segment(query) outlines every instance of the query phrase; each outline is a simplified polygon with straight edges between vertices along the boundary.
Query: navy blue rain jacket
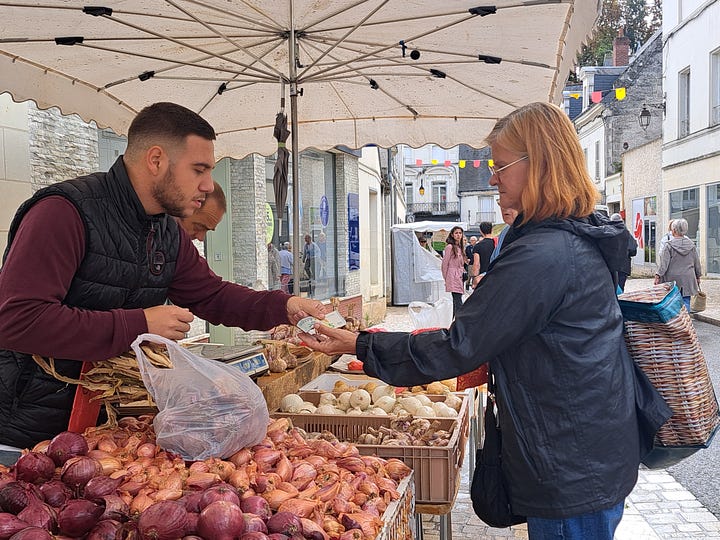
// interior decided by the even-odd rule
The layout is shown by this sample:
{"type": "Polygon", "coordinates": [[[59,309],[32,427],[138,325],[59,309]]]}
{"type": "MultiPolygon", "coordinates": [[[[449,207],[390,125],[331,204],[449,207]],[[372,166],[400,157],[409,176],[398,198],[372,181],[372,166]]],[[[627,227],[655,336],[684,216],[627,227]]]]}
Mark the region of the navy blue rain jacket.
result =
{"type": "MultiPolygon", "coordinates": [[[[503,436],[503,469],[509,484],[513,513],[520,515],[549,518],[562,518],[605,509],[623,500],[635,486],[643,439],[637,426],[634,367],[624,342],[622,317],[616,297],[614,277],[627,256],[627,232],[622,222],[612,222],[596,214],[587,218],[543,221],[520,226],[521,215],[506,236],[500,253],[483,280],[458,313],[450,329],[417,334],[397,333],[360,334],[357,345],[358,357],[364,361],[365,372],[394,385],[410,386],[449,378],[471,371],[488,360],[496,376],[499,420],[503,436]]],[[[656,391],[651,397],[661,409],[665,405],[656,391]]]]}

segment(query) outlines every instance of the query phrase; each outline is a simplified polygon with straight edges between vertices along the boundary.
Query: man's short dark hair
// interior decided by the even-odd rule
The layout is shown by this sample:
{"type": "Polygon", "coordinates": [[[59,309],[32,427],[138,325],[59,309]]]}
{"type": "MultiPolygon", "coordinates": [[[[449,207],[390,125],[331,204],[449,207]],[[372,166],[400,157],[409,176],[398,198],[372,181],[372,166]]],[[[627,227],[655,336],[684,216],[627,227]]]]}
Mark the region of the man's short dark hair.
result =
{"type": "Polygon", "coordinates": [[[216,139],[215,131],[209,123],[198,114],[178,104],[167,102],[158,102],[142,109],[134,119],[131,124],[128,131],[128,153],[142,150],[163,141],[182,142],[188,135],[195,135],[211,141],[216,139]]]}
{"type": "Polygon", "coordinates": [[[481,222],[479,226],[480,231],[484,234],[486,235],[491,233],[493,228],[493,225],[489,222],[481,222]]]}

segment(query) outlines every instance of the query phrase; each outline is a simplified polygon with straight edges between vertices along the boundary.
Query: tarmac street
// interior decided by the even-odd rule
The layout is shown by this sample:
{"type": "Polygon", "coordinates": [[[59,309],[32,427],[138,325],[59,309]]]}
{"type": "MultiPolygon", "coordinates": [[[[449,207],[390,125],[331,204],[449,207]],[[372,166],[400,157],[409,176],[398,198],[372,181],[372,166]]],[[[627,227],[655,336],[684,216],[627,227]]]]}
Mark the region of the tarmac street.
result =
{"type": "MultiPolygon", "coordinates": [[[[708,449],[704,449],[667,470],[649,470],[641,468],[636,487],[627,499],[623,518],[615,536],[615,540],[700,539],[720,538],[720,522],[716,516],[720,513],[720,444],[717,436],[708,449]]],[[[445,539],[466,540],[478,540],[508,538],[528,538],[525,524],[503,529],[488,527],[473,512],[469,494],[469,451],[467,451],[461,474],[461,485],[455,504],[445,523],[451,532],[445,539]]],[[[702,281],[702,288],[708,294],[707,307],[704,312],[693,315],[696,327],[714,385],[720,384],[720,294],[720,280],[707,279],[702,281]]],[[[386,319],[380,326],[393,331],[410,331],[414,329],[406,306],[388,307],[386,319]]],[[[441,521],[438,516],[423,515],[423,540],[440,540],[441,521]]],[[[629,279],[625,290],[632,291],[652,285],[652,279],[629,279]]]]}

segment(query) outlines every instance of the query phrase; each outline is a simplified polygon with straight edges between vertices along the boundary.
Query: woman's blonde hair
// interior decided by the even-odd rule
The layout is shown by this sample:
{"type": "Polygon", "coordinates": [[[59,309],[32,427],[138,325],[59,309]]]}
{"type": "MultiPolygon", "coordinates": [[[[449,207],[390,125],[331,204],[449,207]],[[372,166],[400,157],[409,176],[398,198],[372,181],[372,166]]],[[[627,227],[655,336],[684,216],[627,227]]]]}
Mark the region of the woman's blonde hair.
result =
{"type": "Polygon", "coordinates": [[[561,109],[549,103],[535,102],[521,107],[498,121],[487,138],[488,145],[496,144],[511,152],[528,156],[528,181],[521,198],[523,222],[544,220],[549,218],[586,217],[592,213],[599,196],[588,173],[584,155],[572,122],[561,109]]]}

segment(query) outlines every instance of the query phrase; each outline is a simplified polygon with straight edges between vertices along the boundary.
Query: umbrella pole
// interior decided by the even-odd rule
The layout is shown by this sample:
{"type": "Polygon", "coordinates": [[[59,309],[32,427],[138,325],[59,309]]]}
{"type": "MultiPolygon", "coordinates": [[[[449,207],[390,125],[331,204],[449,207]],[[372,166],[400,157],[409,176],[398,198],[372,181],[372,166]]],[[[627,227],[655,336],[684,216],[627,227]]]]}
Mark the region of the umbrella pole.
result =
{"type": "Polygon", "coordinates": [[[290,33],[288,41],[289,51],[289,66],[290,96],[291,122],[292,152],[291,151],[292,165],[293,191],[293,229],[292,233],[293,257],[293,277],[294,287],[293,291],[295,295],[300,295],[301,267],[300,236],[299,195],[299,179],[298,168],[299,156],[297,98],[298,94],[297,79],[296,46],[296,37],[294,23],[294,0],[289,2],[290,12],[290,33]]]}
{"type": "Polygon", "coordinates": [[[297,137],[298,118],[297,111],[297,86],[292,82],[290,92],[291,123],[292,143],[292,153],[291,157],[292,163],[293,193],[293,248],[294,252],[293,261],[294,291],[294,295],[300,295],[301,263],[300,238],[299,193],[299,177],[298,173],[299,147],[297,137]]]}

